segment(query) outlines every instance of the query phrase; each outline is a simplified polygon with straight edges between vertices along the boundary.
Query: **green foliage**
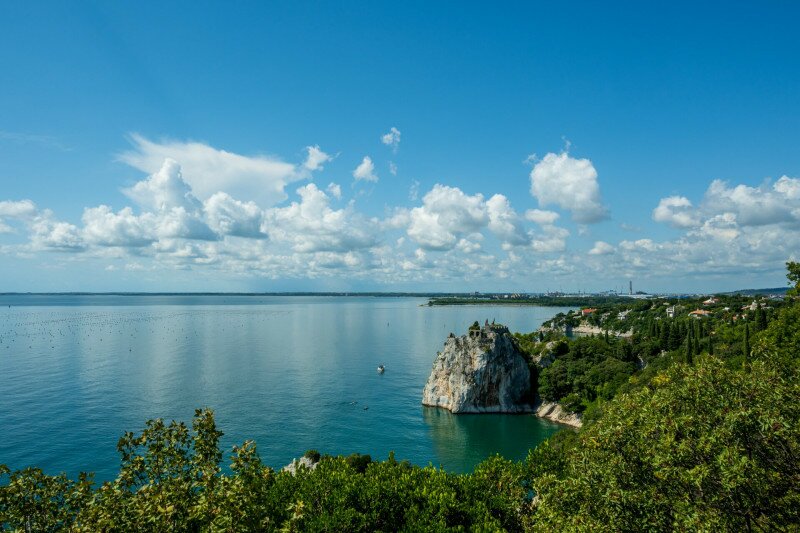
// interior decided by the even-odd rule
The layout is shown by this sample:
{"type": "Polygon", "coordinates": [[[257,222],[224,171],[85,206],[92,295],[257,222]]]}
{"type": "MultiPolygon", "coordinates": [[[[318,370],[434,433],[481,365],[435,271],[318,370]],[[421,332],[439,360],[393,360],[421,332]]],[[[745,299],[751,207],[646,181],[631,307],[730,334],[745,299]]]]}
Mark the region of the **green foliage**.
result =
{"type": "Polygon", "coordinates": [[[743,345],[743,355],[746,361],[749,361],[750,357],[751,348],[750,347],[749,325],[745,324],[744,338],[743,345]]]}
{"type": "Polygon", "coordinates": [[[141,434],[126,433],[117,445],[123,462],[117,479],[94,488],[90,477],[82,475],[76,483],[62,475],[49,477],[36,468],[11,473],[4,465],[0,470],[0,530],[53,531],[68,529],[83,531],[365,531],[522,530],[522,508],[528,494],[521,465],[496,457],[485,460],[469,475],[454,475],[432,467],[422,468],[396,461],[391,454],[387,461],[373,462],[369,455],[354,454],[347,457],[322,456],[313,450],[307,455],[321,458],[313,470],[301,467],[293,474],[287,471],[277,472],[263,465],[251,441],[233,449],[230,475],[220,473],[219,433],[210,410],[197,410],[191,432],[183,423],[150,420],[141,434]]]}
{"type": "Polygon", "coordinates": [[[312,449],[305,452],[304,457],[305,457],[309,459],[314,463],[318,462],[321,458],[321,453],[314,449],[312,449]]]}
{"type": "Polygon", "coordinates": [[[777,369],[763,361],[754,362],[750,373],[726,369],[720,361],[706,356],[694,367],[677,365],[658,375],[650,386],[616,399],[607,406],[601,419],[577,435],[575,443],[562,455],[548,458],[546,447],[533,453],[529,461],[546,458],[550,470],[529,466],[537,475],[533,484],[538,496],[533,525],[538,531],[569,530],[604,531],[659,530],[706,530],[733,531],[757,529],[778,530],[800,523],[800,412],[797,408],[800,392],[797,382],[789,383],[777,369]]]}
{"type": "Polygon", "coordinates": [[[57,531],[67,528],[72,524],[77,513],[90,503],[92,495],[91,475],[81,474],[77,482],[69,480],[63,475],[47,476],[39,468],[29,468],[11,473],[5,465],[0,465],[0,483],[4,482],[0,487],[0,530],[10,526],[21,530],[43,532],[57,531]]]}
{"type": "Polygon", "coordinates": [[[787,271],[787,278],[792,286],[792,283],[794,286],[789,290],[788,294],[791,296],[800,296],[800,262],[790,262],[792,261],[786,263],[787,271]]]}
{"type": "Polygon", "coordinates": [[[345,460],[348,465],[359,473],[363,474],[366,470],[368,466],[372,461],[371,456],[355,453],[346,457],[345,460]]]}
{"type": "Polygon", "coordinates": [[[567,343],[561,343],[554,348],[555,362],[538,373],[538,394],[547,401],[558,401],[569,411],[580,412],[599,398],[606,399],[613,397],[619,387],[626,382],[636,369],[627,342],[623,340],[599,338],[583,337],[567,343]]]}

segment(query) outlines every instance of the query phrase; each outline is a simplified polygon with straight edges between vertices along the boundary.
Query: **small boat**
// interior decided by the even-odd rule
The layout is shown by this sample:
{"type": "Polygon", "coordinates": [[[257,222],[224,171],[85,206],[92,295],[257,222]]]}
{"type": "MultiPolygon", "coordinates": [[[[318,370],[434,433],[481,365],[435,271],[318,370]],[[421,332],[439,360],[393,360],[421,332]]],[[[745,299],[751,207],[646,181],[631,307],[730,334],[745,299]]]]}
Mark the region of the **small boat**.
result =
{"type": "Polygon", "coordinates": [[[384,373],[385,369],[384,365],[379,365],[377,368],[377,372],[380,374],[384,373]]]}

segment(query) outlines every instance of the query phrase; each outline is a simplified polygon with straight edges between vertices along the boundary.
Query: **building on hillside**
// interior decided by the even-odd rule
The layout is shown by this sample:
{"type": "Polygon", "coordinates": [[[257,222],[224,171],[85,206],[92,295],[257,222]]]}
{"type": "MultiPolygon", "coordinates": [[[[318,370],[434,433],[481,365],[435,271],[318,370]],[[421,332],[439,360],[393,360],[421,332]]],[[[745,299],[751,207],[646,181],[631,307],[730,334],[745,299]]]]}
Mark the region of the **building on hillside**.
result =
{"type": "Polygon", "coordinates": [[[586,308],[581,310],[581,315],[584,317],[588,316],[597,311],[597,309],[593,308],[586,308]]]}
{"type": "Polygon", "coordinates": [[[707,317],[712,315],[713,314],[709,311],[701,309],[698,309],[693,311],[688,314],[690,317],[699,318],[707,317]]]}
{"type": "Polygon", "coordinates": [[[753,300],[753,301],[750,305],[746,305],[742,307],[743,312],[744,311],[756,311],[760,305],[762,310],[769,309],[771,309],[771,307],[761,304],[755,300],[753,300]]]}
{"type": "Polygon", "coordinates": [[[701,303],[703,303],[703,305],[713,305],[719,303],[719,300],[715,297],[711,297],[701,303]]]}
{"type": "Polygon", "coordinates": [[[618,312],[617,319],[622,320],[626,319],[628,314],[630,313],[630,310],[626,310],[619,313],[618,312]]]}
{"type": "Polygon", "coordinates": [[[674,318],[676,310],[676,306],[671,306],[666,308],[666,313],[669,318],[674,318]]]}

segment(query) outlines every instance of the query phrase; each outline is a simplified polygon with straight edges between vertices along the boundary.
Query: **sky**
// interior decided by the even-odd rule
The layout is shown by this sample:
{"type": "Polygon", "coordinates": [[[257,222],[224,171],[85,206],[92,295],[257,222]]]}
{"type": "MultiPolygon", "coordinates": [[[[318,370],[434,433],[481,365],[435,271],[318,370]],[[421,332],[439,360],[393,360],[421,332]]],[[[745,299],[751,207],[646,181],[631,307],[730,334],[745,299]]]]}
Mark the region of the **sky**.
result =
{"type": "Polygon", "coordinates": [[[669,292],[709,292],[785,285],[785,261],[800,260],[800,46],[795,35],[800,6],[794,2],[557,3],[553,2],[27,2],[11,0],[0,6],[0,291],[599,291],[612,289],[669,292]]]}

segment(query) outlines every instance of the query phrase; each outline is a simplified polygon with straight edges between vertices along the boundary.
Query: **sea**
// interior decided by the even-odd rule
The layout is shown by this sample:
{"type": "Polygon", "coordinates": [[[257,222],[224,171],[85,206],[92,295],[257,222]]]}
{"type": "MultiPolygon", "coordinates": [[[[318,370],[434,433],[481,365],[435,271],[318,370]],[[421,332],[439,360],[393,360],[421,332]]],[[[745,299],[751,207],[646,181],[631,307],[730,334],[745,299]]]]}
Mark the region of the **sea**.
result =
{"type": "Polygon", "coordinates": [[[488,320],[506,324],[512,331],[531,332],[564,308],[519,306],[427,306],[425,298],[356,296],[100,295],[0,295],[0,462],[13,470],[35,465],[49,474],[95,472],[96,481],[113,480],[121,464],[115,445],[125,431],[140,432],[147,419],[180,420],[190,425],[195,408],[213,408],[222,437],[223,461],[228,464],[232,446],[254,439],[263,462],[278,469],[311,448],[331,455],[361,453],[381,460],[393,450],[397,459],[423,466],[430,464],[457,473],[470,471],[476,464],[495,453],[516,460],[562,427],[531,415],[458,415],[421,405],[422,390],[436,356],[450,333],[463,334],[472,322],[488,320]]]}

